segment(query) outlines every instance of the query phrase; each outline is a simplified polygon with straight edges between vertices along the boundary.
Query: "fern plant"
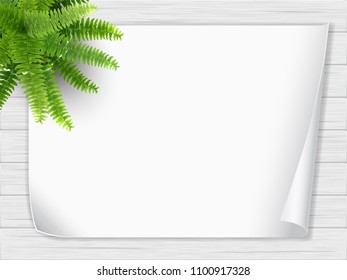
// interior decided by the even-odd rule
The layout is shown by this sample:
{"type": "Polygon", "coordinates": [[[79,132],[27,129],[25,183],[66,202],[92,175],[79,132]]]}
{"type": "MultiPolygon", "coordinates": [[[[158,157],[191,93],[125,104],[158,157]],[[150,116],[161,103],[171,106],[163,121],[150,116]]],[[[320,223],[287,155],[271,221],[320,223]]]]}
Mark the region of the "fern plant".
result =
{"type": "Polygon", "coordinates": [[[56,74],[61,75],[64,80],[79,90],[90,93],[98,93],[98,87],[95,83],[85,76],[74,63],[81,62],[90,65],[116,70],[118,66],[116,59],[108,54],[81,42],[81,40],[97,40],[101,39],[114,40],[120,40],[123,34],[117,27],[103,20],[86,17],[97,10],[88,0],[0,0],[0,111],[18,84],[21,84],[36,122],[42,123],[50,115],[59,125],[69,131],[74,127],[71,117],[67,111],[62,95],[56,80],[56,74]]]}

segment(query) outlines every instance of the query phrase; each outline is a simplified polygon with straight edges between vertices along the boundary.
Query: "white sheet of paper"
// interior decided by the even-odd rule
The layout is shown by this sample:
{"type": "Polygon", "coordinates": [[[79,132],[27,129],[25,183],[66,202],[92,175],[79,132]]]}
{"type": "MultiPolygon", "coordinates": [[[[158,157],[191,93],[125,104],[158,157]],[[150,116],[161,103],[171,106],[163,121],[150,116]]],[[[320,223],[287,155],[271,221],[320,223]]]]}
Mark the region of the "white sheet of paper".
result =
{"type": "Polygon", "coordinates": [[[115,72],[84,66],[83,71],[100,85],[100,93],[96,95],[80,93],[61,82],[68,109],[76,125],[72,132],[66,132],[50,120],[43,125],[37,124],[29,116],[29,178],[31,205],[35,226],[38,231],[51,235],[69,237],[284,237],[303,236],[307,234],[314,161],[319,115],[319,107],[328,31],[328,24],[315,25],[173,26],[121,26],[125,34],[121,42],[93,42],[92,44],[112,54],[119,60],[120,68],[115,72]]]}

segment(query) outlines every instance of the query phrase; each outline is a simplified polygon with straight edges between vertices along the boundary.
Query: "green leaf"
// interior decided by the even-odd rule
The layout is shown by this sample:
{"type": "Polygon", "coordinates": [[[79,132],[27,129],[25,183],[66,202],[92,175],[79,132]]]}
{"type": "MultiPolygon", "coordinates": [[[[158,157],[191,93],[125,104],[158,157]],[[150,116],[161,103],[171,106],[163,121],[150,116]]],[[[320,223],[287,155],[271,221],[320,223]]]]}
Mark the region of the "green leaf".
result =
{"type": "Polygon", "coordinates": [[[0,0],[0,4],[1,3],[11,6],[16,6],[18,4],[19,0],[0,0]]]}
{"type": "Polygon", "coordinates": [[[14,89],[17,84],[16,81],[17,77],[14,71],[11,71],[11,69],[4,69],[0,70],[0,111],[3,107],[3,106],[6,102],[12,93],[14,89]]]}
{"type": "Polygon", "coordinates": [[[9,43],[8,36],[9,35],[3,34],[2,38],[0,38],[0,66],[6,66],[11,62],[10,58],[9,49],[8,41],[9,43]]]}
{"type": "Polygon", "coordinates": [[[66,29],[62,31],[65,35],[70,36],[75,39],[82,40],[97,40],[101,39],[114,40],[121,40],[123,34],[117,27],[110,23],[99,19],[91,18],[82,19],[73,24],[66,29]]]}
{"type": "Polygon", "coordinates": [[[47,117],[48,112],[47,108],[48,106],[47,93],[45,87],[42,50],[43,42],[29,37],[27,34],[17,34],[11,42],[12,56],[12,60],[16,65],[15,69],[29,104],[31,110],[36,121],[42,123],[47,117]]]}
{"type": "Polygon", "coordinates": [[[0,25],[3,30],[16,30],[20,28],[23,24],[23,15],[21,11],[20,11],[14,6],[6,4],[0,3],[0,25]]]}
{"type": "Polygon", "coordinates": [[[30,10],[24,12],[24,25],[26,29],[28,35],[33,38],[42,38],[46,36],[46,35],[54,32],[59,29],[59,27],[52,24],[52,23],[49,16],[49,12],[47,11],[30,10]]]}
{"type": "Polygon", "coordinates": [[[48,112],[50,115],[56,122],[58,124],[64,128],[69,131],[74,127],[71,117],[67,111],[63,98],[57,83],[54,74],[53,68],[53,64],[47,63],[44,67],[43,72],[44,70],[44,85],[47,93],[48,107],[48,112]]]}
{"type": "Polygon", "coordinates": [[[91,4],[77,4],[73,6],[61,7],[63,8],[59,9],[53,10],[48,13],[50,13],[50,17],[53,23],[60,26],[60,29],[64,28],[79,20],[88,15],[96,11],[97,7],[91,4]]]}
{"type": "Polygon", "coordinates": [[[81,43],[77,43],[69,38],[62,35],[56,34],[50,34],[46,39],[44,48],[46,55],[55,57],[59,58],[63,57],[67,60],[71,62],[81,62],[90,65],[115,70],[119,67],[117,62],[114,57],[106,53],[91,46],[81,43]]]}
{"type": "Polygon", "coordinates": [[[69,6],[77,4],[89,3],[89,0],[56,0],[55,3],[61,6],[69,6]]]}
{"type": "Polygon", "coordinates": [[[50,9],[57,1],[55,0],[41,0],[39,1],[38,1],[37,5],[38,9],[42,11],[46,11],[50,9]]]}
{"type": "Polygon", "coordinates": [[[18,6],[21,10],[25,11],[30,10],[34,10],[38,9],[38,2],[41,0],[19,0],[18,2],[18,6]]]}
{"type": "Polygon", "coordinates": [[[65,28],[77,21],[90,14],[96,11],[96,6],[89,4],[77,4],[79,5],[64,7],[58,9],[46,11],[31,10],[25,11],[24,24],[28,33],[28,35],[34,38],[42,38],[47,35],[65,28]]]}
{"type": "Polygon", "coordinates": [[[98,91],[98,86],[92,81],[85,76],[75,64],[69,61],[67,61],[63,59],[57,59],[54,64],[55,64],[56,70],[64,79],[67,82],[74,87],[85,92],[92,93],[97,93],[98,91]]]}

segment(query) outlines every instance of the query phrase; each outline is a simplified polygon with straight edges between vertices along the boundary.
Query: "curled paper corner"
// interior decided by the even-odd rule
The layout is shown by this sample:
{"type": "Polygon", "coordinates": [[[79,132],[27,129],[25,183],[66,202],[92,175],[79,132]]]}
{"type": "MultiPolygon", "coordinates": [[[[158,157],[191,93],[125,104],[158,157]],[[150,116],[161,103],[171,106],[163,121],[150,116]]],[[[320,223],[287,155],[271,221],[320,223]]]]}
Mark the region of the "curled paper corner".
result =
{"type": "Polygon", "coordinates": [[[315,153],[317,134],[318,113],[319,101],[317,99],[315,106],[307,136],[294,178],[281,216],[281,221],[290,223],[299,227],[298,232],[298,236],[306,236],[308,233],[308,228],[310,211],[312,188],[312,183],[315,157],[315,153]]]}
{"type": "MultiPolygon", "coordinates": [[[[297,237],[304,237],[308,235],[309,221],[311,207],[312,187],[315,163],[316,147],[318,134],[320,109],[322,92],[322,88],[324,72],[324,67],[322,67],[320,82],[310,122],[307,133],[307,135],[293,180],[292,184],[289,191],[287,199],[282,212],[280,220],[283,222],[290,223],[293,229],[293,235],[297,237]]],[[[326,39],[328,36],[329,24],[326,22],[326,39]]],[[[325,56],[322,63],[324,64],[325,56]]]]}
{"type": "MultiPolygon", "coordinates": [[[[59,234],[61,231],[61,225],[67,226],[65,221],[66,219],[59,218],[59,213],[52,213],[52,208],[46,202],[46,200],[39,195],[33,195],[31,187],[29,191],[30,206],[30,210],[34,228],[38,233],[53,237],[63,237],[61,238],[67,237],[63,233],[59,234]],[[46,211],[42,211],[43,208],[46,211]]],[[[33,184],[33,182],[29,182],[29,186],[33,184]]]]}

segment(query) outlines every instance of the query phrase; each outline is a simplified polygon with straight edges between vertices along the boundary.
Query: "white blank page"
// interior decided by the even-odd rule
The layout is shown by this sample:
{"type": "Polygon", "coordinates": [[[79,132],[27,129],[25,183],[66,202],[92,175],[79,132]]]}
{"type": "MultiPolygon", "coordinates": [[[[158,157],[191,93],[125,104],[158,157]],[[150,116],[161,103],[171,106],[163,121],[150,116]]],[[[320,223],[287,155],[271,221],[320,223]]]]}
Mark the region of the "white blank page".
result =
{"type": "Polygon", "coordinates": [[[321,84],[328,29],[328,25],[298,25],[294,26],[266,25],[250,26],[121,26],[125,34],[121,42],[93,42],[93,44],[117,57],[120,67],[116,72],[88,67],[83,68],[85,73],[100,85],[100,94],[94,95],[81,93],[62,83],[64,97],[75,124],[72,132],[66,132],[49,119],[44,125],[36,124],[30,116],[29,167],[31,205],[36,229],[50,235],[70,237],[278,237],[305,236],[307,232],[321,84]]]}

